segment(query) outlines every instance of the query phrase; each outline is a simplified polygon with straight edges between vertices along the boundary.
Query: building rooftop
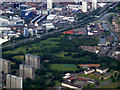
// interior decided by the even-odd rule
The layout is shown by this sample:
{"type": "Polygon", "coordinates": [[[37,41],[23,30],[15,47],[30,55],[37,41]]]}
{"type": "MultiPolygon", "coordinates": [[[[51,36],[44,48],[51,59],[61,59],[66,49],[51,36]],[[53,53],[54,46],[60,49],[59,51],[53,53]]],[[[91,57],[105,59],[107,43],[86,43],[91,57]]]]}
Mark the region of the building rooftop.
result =
{"type": "Polygon", "coordinates": [[[100,38],[100,44],[106,44],[106,38],[100,38]]]}

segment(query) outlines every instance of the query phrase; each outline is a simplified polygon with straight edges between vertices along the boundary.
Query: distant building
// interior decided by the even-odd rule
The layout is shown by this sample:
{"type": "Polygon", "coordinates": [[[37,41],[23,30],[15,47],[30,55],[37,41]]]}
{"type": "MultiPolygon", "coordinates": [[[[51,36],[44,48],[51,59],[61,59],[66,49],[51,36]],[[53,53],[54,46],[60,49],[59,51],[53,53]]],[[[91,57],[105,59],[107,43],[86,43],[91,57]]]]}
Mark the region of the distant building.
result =
{"type": "Polygon", "coordinates": [[[24,79],[29,78],[33,80],[35,79],[35,69],[32,67],[28,65],[21,64],[19,70],[19,76],[23,78],[24,79]]]}
{"type": "Polygon", "coordinates": [[[23,5],[19,5],[19,9],[22,10],[28,9],[30,7],[28,5],[22,4],[23,5]]]}
{"type": "Polygon", "coordinates": [[[11,66],[10,61],[0,58],[0,71],[3,71],[3,73],[8,74],[11,70],[11,66]]]}
{"type": "Polygon", "coordinates": [[[112,43],[114,40],[114,36],[107,36],[106,38],[106,42],[108,45],[112,44],[112,43]]]}
{"type": "Polygon", "coordinates": [[[98,9],[97,8],[97,0],[92,0],[92,10],[98,9]]]}
{"type": "Polygon", "coordinates": [[[83,12],[87,12],[87,1],[83,0],[82,3],[82,10],[83,12]]]}
{"type": "Polygon", "coordinates": [[[85,68],[95,67],[98,68],[100,67],[100,64],[80,64],[80,67],[85,68]]]}
{"type": "Polygon", "coordinates": [[[8,74],[6,78],[6,88],[11,89],[22,89],[23,87],[22,77],[20,77],[8,74]]]}
{"type": "Polygon", "coordinates": [[[73,84],[70,82],[64,82],[63,81],[62,86],[65,87],[72,89],[78,90],[82,90],[82,86],[78,86],[74,84],[73,84]]]}
{"type": "Polygon", "coordinates": [[[30,65],[36,69],[40,69],[40,57],[35,55],[27,54],[25,56],[25,64],[30,65]]]}
{"type": "Polygon", "coordinates": [[[110,69],[108,68],[100,68],[102,69],[97,68],[96,71],[97,72],[101,73],[101,74],[105,73],[110,69]]]}
{"type": "Polygon", "coordinates": [[[100,44],[99,42],[98,46],[108,46],[108,43],[106,42],[106,38],[102,38],[101,36],[100,40],[100,44]]]}
{"type": "Polygon", "coordinates": [[[78,10],[82,9],[82,6],[81,5],[69,4],[68,4],[67,8],[73,10],[78,10]]]}
{"type": "Polygon", "coordinates": [[[52,0],[47,0],[47,9],[52,9],[52,4],[53,4],[52,0]]]}
{"type": "Polygon", "coordinates": [[[36,35],[36,30],[31,28],[29,30],[30,35],[32,36],[36,35]]]}
{"type": "Polygon", "coordinates": [[[2,38],[2,31],[0,31],[0,38],[2,38]]]}
{"type": "Polygon", "coordinates": [[[27,37],[29,36],[28,28],[24,28],[24,36],[27,37]]]}
{"type": "Polygon", "coordinates": [[[113,17],[112,22],[113,27],[114,26],[116,32],[119,33],[120,31],[120,18],[116,17],[113,17]]]}
{"type": "Polygon", "coordinates": [[[30,19],[32,17],[33,13],[32,11],[24,10],[21,11],[21,16],[24,17],[26,18],[24,19],[30,19]]]}
{"type": "Polygon", "coordinates": [[[91,70],[84,70],[84,72],[85,74],[89,74],[95,72],[95,70],[93,69],[89,69],[91,70]]]}
{"type": "MultiPolygon", "coordinates": [[[[3,26],[9,26],[10,24],[10,26],[17,25],[23,25],[24,24],[24,20],[22,19],[18,16],[16,17],[17,16],[12,17],[14,16],[10,16],[10,18],[5,19],[7,18],[0,18],[0,20],[2,24],[0,26],[2,25],[3,26]]],[[[9,29],[8,27],[6,29],[8,28],[9,29]]],[[[4,29],[3,28],[3,30],[4,30],[4,29]]]]}

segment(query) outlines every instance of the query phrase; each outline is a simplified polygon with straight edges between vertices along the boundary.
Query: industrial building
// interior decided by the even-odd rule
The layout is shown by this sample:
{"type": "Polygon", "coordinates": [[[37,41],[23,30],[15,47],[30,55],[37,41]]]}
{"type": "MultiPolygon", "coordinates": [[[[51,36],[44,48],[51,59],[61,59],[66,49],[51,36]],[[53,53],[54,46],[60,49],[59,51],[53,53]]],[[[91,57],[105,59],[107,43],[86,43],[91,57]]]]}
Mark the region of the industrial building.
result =
{"type": "Polygon", "coordinates": [[[67,8],[73,10],[78,10],[82,9],[82,6],[80,5],[72,4],[68,4],[67,8]]]}
{"type": "Polygon", "coordinates": [[[14,16],[15,17],[11,16],[9,17],[11,18],[0,18],[1,24],[0,25],[5,26],[10,26],[8,25],[12,26],[23,25],[24,24],[24,20],[17,16],[18,17],[14,16]]]}
{"type": "Polygon", "coordinates": [[[10,61],[0,58],[0,71],[1,71],[6,74],[8,74],[11,70],[11,66],[10,61]]]}
{"type": "Polygon", "coordinates": [[[25,64],[30,65],[36,69],[40,69],[40,57],[35,55],[27,54],[25,56],[25,64]]]}
{"type": "Polygon", "coordinates": [[[22,10],[28,9],[30,7],[28,5],[22,4],[23,5],[19,5],[19,9],[22,10]]]}
{"type": "Polygon", "coordinates": [[[15,76],[10,74],[9,73],[6,77],[6,88],[9,89],[22,89],[23,88],[23,84],[22,77],[15,76]]]}
{"type": "Polygon", "coordinates": [[[24,17],[26,18],[24,19],[30,19],[33,15],[33,11],[26,10],[22,10],[21,12],[21,16],[24,17]]]}
{"type": "Polygon", "coordinates": [[[35,79],[35,69],[32,67],[28,65],[21,64],[19,68],[19,76],[23,78],[24,79],[29,78],[33,80],[35,79]]]}

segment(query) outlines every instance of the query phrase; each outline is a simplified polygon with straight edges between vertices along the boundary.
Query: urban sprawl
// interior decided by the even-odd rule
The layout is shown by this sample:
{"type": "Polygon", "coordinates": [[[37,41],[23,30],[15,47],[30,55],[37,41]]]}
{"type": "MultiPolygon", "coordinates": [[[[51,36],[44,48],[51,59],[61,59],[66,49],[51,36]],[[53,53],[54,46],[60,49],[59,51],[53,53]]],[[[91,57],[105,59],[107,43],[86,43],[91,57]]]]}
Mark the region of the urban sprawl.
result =
{"type": "Polygon", "coordinates": [[[0,57],[1,84],[1,88],[11,89],[15,89],[22,88],[20,89],[31,88],[36,88],[56,90],[58,89],[63,90],[68,88],[71,89],[76,89],[81,90],[84,88],[113,88],[120,89],[120,69],[120,22],[120,5],[119,1],[113,2],[108,1],[92,0],[91,1],[87,0],[77,0],[68,2],[66,1],[62,2],[50,0],[42,1],[32,0],[28,2],[24,1],[13,1],[15,2],[5,0],[7,1],[1,1],[0,10],[0,41],[2,52],[2,57],[0,57]]]}

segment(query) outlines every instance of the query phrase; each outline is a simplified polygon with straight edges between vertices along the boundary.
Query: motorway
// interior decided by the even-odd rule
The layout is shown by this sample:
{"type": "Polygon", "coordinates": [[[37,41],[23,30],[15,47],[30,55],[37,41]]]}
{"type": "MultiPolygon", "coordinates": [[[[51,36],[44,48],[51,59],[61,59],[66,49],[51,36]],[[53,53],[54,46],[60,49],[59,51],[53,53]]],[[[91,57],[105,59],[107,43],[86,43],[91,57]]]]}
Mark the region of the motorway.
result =
{"type": "MultiPolygon", "coordinates": [[[[99,12],[100,16],[99,14],[99,17],[96,17],[87,21],[88,20],[85,20],[77,23],[80,23],[76,25],[70,24],[72,25],[68,26],[70,25],[67,26],[63,29],[53,31],[49,32],[46,34],[42,34],[41,37],[43,37],[47,35],[54,34],[54,33],[63,31],[67,29],[71,28],[70,26],[72,26],[72,27],[73,28],[83,25],[81,26],[85,26],[89,23],[97,20],[110,10],[110,8],[108,8],[112,5],[110,5],[104,8],[100,11],[99,12]],[[102,11],[103,13],[101,13],[102,11]],[[107,9],[107,10],[106,11],[106,9],[107,9]],[[103,11],[104,11],[105,12],[103,12],[103,11]]],[[[15,46],[19,44],[24,43],[30,40],[34,40],[38,38],[39,37],[32,37],[34,38],[23,39],[25,40],[18,41],[12,44],[8,44],[8,45],[1,47],[3,48],[11,46],[15,46]]],[[[114,3],[113,2],[112,7],[116,7],[118,4],[119,3],[114,3]]]]}

